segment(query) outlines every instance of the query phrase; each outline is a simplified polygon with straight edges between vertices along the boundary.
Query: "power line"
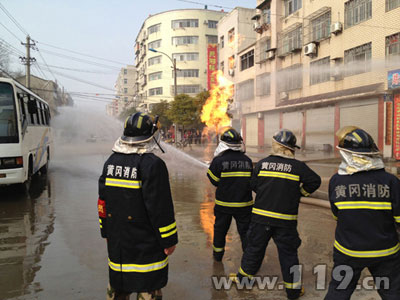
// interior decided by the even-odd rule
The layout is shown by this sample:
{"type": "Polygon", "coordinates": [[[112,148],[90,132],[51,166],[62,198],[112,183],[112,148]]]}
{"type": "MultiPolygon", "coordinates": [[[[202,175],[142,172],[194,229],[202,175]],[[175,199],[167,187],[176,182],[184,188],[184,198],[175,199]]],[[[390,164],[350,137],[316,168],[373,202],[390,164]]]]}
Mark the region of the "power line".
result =
{"type": "Polygon", "coordinates": [[[3,10],[3,11],[9,18],[26,36],[29,35],[27,31],[23,28],[11,14],[12,13],[9,13],[5,7],[0,3],[0,9],[3,10]]]}
{"type": "Polygon", "coordinates": [[[127,65],[128,64],[112,60],[99,57],[94,56],[87,54],[86,54],[72,50],[67,49],[60,47],[54,46],[46,43],[40,42],[40,44],[46,45],[46,46],[54,48],[65,51],[80,55],[85,56],[92,58],[94,58],[100,60],[106,61],[117,64],[123,65],[127,65]]]}
{"type": "Polygon", "coordinates": [[[7,47],[13,50],[20,55],[24,55],[24,53],[20,50],[16,48],[3,39],[1,37],[0,39],[0,43],[4,44],[7,47]]]}
{"type": "Polygon", "coordinates": [[[17,35],[16,37],[16,34],[15,34],[4,25],[5,24],[0,23],[0,25],[4,28],[12,35],[20,42],[22,43],[22,40],[19,39],[17,35]]]}
{"type": "Polygon", "coordinates": [[[120,68],[113,66],[103,64],[95,62],[82,59],[59,53],[51,51],[45,50],[41,51],[45,53],[46,53],[63,58],[72,60],[88,64],[93,65],[99,67],[111,69],[116,71],[120,71],[120,68]]]}
{"type": "Polygon", "coordinates": [[[54,71],[53,73],[66,78],[73,80],[90,85],[101,88],[107,90],[114,91],[114,90],[97,84],[92,82],[88,81],[78,78],[68,75],[65,74],[60,72],[54,71]]]}
{"type": "Polygon", "coordinates": [[[234,8],[222,6],[211,4],[204,3],[200,2],[185,0],[177,0],[177,1],[189,3],[194,4],[206,6],[221,8],[232,9],[234,8]]]}
{"type": "MultiPolygon", "coordinates": [[[[115,73],[102,72],[98,70],[89,70],[79,69],[71,68],[60,66],[48,65],[48,67],[65,70],[79,72],[87,73],[91,73],[107,75],[115,75],[115,73]]],[[[39,64],[40,66],[40,63],[39,64]]],[[[42,66],[43,68],[43,65],[42,66]]]]}
{"type": "MultiPolygon", "coordinates": [[[[53,72],[49,66],[48,65],[46,61],[42,55],[40,50],[37,46],[36,48],[41,58],[47,67],[51,74],[54,78],[56,80],[57,80],[53,72]]],[[[39,65],[38,67],[40,68],[39,65]]]]}

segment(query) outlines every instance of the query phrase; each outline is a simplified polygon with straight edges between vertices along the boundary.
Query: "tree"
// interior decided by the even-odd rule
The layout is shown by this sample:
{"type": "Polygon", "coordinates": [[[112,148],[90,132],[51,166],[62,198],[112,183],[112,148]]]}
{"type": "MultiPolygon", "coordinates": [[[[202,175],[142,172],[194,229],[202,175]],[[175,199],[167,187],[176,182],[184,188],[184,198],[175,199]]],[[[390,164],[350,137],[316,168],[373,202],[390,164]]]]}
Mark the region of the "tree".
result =
{"type": "Polygon", "coordinates": [[[204,125],[201,121],[201,117],[202,109],[207,100],[210,96],[209,92],[207,91],[205,91],[200,93],[195,96],[194,101],[196,108],[196,116],[195,123],[197,128],[200,129],[203,127],[204,127],[204,125]]]}
{"type": "Polygon", "coordinates": [[[9,53],[10,53],[0,42],[0,76],[8,76],[7,73],[9,74],[10,73],[9,68],[9,53]]]}
{"type": "Polygon", "coordinates": [[[176,124],[184,126],[194,125],[197,117],[197,107],[195,103],[195,99],[186,94],[178,94],[175,98],[171,103],[170,108],[168,111],[167,115],[170,120],[176,124]]]}
{"type": "Polygon", "coordinates": [[[153,105],[151,112],[152,115],[157,115],[159,116],[159,120],[161,124],[162,128],[163,128],[167,131],[171,126],[173,122],[168,118],[168,111],[170,107],[169,103],[165,100],[161,100],[161,102],[153,105]]]}
{"type": "Polygon", "coordinates": [[[137,112],[136,108],[134,107],[131,108],[126,110],[121,113],[118,117],[121,121],[125,121],[127,117],[137,112]]]}

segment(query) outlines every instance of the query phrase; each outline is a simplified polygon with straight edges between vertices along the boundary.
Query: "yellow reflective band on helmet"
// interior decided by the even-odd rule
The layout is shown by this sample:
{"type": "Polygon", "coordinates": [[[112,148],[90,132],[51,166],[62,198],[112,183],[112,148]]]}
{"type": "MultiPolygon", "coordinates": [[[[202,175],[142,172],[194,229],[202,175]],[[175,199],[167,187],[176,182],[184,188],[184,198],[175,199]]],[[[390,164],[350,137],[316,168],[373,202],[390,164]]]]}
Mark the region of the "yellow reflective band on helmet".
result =
{"type": "Polygon", "coordinates": [[[173,223],[169,225],[164,227],[160,227],[159,230],[161,232],[159,233],[168,231],[176,227],[176,222],[173,223]]]}
{"type": "Polygon", "coordinates": [[[295,283],[290,283],[284,282],[284,286],[288,289],[299,289],[301,287],[301,283],[300,281],[295,283]]]}
{"type": "Polygon", "coordinates": [[[389,202],[380,202],[360,201],[352,202],[348,201],[344,201],[342,202],[336,202],[335,204],[337,208],[341,210],[344,209],[364,209],[383,210],[391,210],[393,205],[389,202]]]}
{"type": "Polygon", "coordinates": [[[224,177],[251,177],[251,172],[222,172],[221,174],[221,178],[224,177]]]}
{"type": "Polygon", "coordinates": [[[234,136],[231,131],[228,130],[227,132],[231,138],[234,138],[234,136]]]}
{"type": "Polygon", "coordinates": [[[224,250],[224,248],[218,248],[213,245],[213,248],[214,252],[223,252],[224,250]]]}
{"type": "Polygon", "coordinates": [[[100,226],[101,230],[103,227],[101,224],[100,226]]]}
{"type": "Polygon", "coordinates": [[[245,276],[251,278],[249,279],[253,278],[253,276],[248,274],[245,272],[244,271],[240,266],[239,270],[238,270],[241,275],[245,276]]]}
{"type": "Polygon", "coordinates": [[[207,172],[214,181],[219,182],[220,180],[220,178],[216,177],[209,168],[207,172]]]}
{"type": "Polygon", "coordinates": [[[332,213],[332,215],[335,221],[336,220],[337,222],[338,219],[339,218],[332,213]]]}
{"type": "Polygon", "coordinates": [[[102,220],[100,219],[99,218],[99,223],[102,224],[102,220]]]}
{"type": "Polygon", "coordinates": [[[348,249],[339,244],[336,240],[334,246],[337,250],[349,256],[361,258],[368,258],[383,257],[395,254],[396,253],[400,250],[400,245],[399,243],[395,246],[391,248],[387,249],[370,251],[356,251],[348,249]]]}
{"type": "Polygon", "coordinates": [[[352,134],[357,140],[357,141],[361,143],[362,142],[362,138],[355,132],[352,133],[352,134]]]}
{"type": "Polygon", "coordinates": [[[164,234],[161,234],[162,239],[163,238],[166,238],[176,233],[177,233],[177,229],[175,227],[175,229],[171,231],[164,234]]]}
{"type": "Polygon", "coordinates": [[[285,179],[296,181],[300,181],[300,176],[292,174],[280,172],[268,171],[259,171],[261,172],[257,175],[259,176],[266,177],[273,177],[285,179]]]}
{"type": "Polygon", "coordinates": [[[306,192],[302,186],[300,189],[301,194],[306,197],[307,197],[311,194],[309,193],[307,191],[306,192]]]}
{"type": "Polygon", "coordinates": [[[252,213],[268,217],[280,219],[287,220],[297,220],[299,216],[295,215],[291,215],[278,213],[270,211],[262,210],[257,208],[253,208],[252,213]]]}
{"type": "Polygon", "coordinates": [[[400,216],[394,216],[395,221],[399,223],[400,223],[400,216]]]}
{"type": "Polygon", "coordinates": [[[142,273],[156,271],[165,268],[168,264],[168,256],[166,259],[162,261],[149,264],[120,264],[112,262],[109,258],[108,260],[108,264],[110,268],[114,271],[121,272],[137,272],[142,273]]]}
{"type": "Polygon", "coordinates": [[[128,180],[118,179],[110,178],[106,178],[106,180],[105,185],[107,186],[118,187],[136,189],[140,189],[142,185],[142,181],[128,180]]]}
{"type": "Polygon", "coordinates": [[[140,130],[142,123],[143,117],[141,114],[138,119],[137,125],[137,129],[138,127],[140,130]]]}
{"type": "Polygon", "coordinates": [[[247,202],[226,202],[215,199],[215,202],[217,205],[229,207],[246,207],[250,206],[254,204],[254,200],[247,202]]]}

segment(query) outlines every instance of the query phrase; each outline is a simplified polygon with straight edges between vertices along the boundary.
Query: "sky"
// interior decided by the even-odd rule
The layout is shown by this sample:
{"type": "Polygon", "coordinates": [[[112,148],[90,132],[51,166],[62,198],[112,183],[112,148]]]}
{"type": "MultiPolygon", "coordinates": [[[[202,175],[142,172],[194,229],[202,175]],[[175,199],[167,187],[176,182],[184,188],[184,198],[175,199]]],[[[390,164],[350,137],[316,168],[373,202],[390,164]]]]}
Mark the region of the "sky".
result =
{"type": "MultiPolygon", "coordinates": [[[[18,57],[27,51],[20,41],[26,42],[26,31],[36,43],[40,51],[32,50],[31,55],[36,58],[38,65],[44,74],[36,67],[32,68],[32,74],[51,80],[55,80],[69,92],[92,93],[105,94],[86,101],[103,107],[111,96],[120,68],[128,64],[134,64],[134,45],[135,39],[144,21],[149,15],[173,9],[179,9],[192,8],[203,9],[204,5],[174,0],[163,1],[159,0],[150,1],[105,0],[0,0],[0,4],[6,9],[22,28],[13,23],[0,6],[0,42],[5,42],[14,47],[10,66],[13,71],[20,70],[24,72],[25,67],[19,63],[18,57]],[[95,59],[59,49],[60,48],[70,50],[113,61],[113,62],[95,59]],[[70,57],[95,62],[96,66],[71,59],[70,57]],[[46,62],[52,72],[47,71],[46,62]],[[69,56],[69,58],[61,57],[60,55],[69,56]],[[97,64],[102,64],[106,66],[101,67],[97,64]]],[[[229,0],[192,0],[196,2],[207,4],[209,9],[229,11],[236,6],[254,8],[257,0],[243,0],[239,1],[229,0]]],[[[75,102],[84,100],[75,98],[75,102]]]]}

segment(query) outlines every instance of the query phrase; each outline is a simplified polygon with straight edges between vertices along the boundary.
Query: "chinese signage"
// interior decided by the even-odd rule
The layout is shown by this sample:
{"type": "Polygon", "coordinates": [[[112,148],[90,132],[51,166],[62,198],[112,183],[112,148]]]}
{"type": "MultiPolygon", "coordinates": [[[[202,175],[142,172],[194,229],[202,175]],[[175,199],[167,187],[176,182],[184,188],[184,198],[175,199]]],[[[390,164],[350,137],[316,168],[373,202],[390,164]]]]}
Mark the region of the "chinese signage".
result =
{"type": "Polygon", "coordinates": [[[394,156],[396,160],[400,160],[400,95],[395,95],[394,104],[394,115],[393,136],[393,148],[394,156]]]}
{"type": "Polygon", "coordinates": [[[393,89],[400,88],[400,70],[393,70],[388,72],[388,89],[393,89]]]}
{"type": "Polygon", "coordinates": [[[217,84],[216,72],[218,68],[217,61],[217,51],[218,47],[217,44],[209,44],[207,50],[207,76],[208,90],[210,90],[213,86],[217,84]]]}

